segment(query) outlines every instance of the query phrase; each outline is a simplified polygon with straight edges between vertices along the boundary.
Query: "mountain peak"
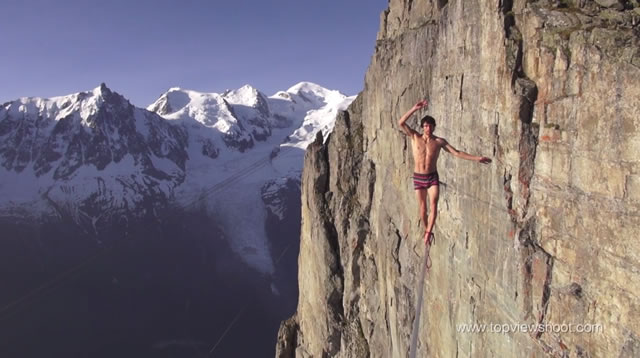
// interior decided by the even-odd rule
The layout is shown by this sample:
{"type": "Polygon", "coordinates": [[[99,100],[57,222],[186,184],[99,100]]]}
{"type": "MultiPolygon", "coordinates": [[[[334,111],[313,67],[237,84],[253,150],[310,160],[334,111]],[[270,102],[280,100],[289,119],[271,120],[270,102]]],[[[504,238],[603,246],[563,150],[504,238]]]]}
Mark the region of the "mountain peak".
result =
{"type": "Polygon", "coordinates": [[[330,91],[329,90],[319,85],[312,82],[304,81],[303,81],[289,88],[287,92],[293,93],[306,92],[330,91]]]}
{"type": "Polygon", "coordinates": [[[259,106],[266,106],[266,100],[264,95],[257,89],[249,84],[245,84],[245,85],[235,90],[225,92],[223,96],[228,101],[233,104],[240,104],[252,107],[259,106]]]}
{"type": "Polygon", "coordinates": [[[167,115],[178,111],[188,105],[192,100],[189,93],[193,91],[185,90],[179,87],[170,88],[163,94],[153,103],[147,107],[147,110],[157,113],[161,115],[167,115]]]}
{"type": "Polygon", "coordinates": [[[260,91],[254,87],[248,84],[246,84],[241,87],[235,90],[226,91],[224,95],[224,97],[236,96],[249,97],[255,97],[259,95],[260,91]]]}
{"type": "Polygon", "coordinates": [[[249,84],[246,84],[244,85],[237,90],[239,91],[241,90],[246,91],[253,91],[258,92],[258,90],[256,88],[249,84]]]}
{"type": "Polygon", "coordinates": [[[331,90],[314,83],[306,81],[303,81],[291,87],[284,93],[277,93],[278,97],[287,99],[292,98],[287,95],[293,96],[293,98],[300,99],[305,102],[315,105],[326,104],[332,102],[342,102],[347,96],[336,90],[331,90]]]}
{"type": "Polygon", "coordinates": [[[112,94],[112,92],[103,81],[99,86],[94,89],[93,89],[92,93],[96,96],[100,96],[103,97],[108,96],[112,94]]]}

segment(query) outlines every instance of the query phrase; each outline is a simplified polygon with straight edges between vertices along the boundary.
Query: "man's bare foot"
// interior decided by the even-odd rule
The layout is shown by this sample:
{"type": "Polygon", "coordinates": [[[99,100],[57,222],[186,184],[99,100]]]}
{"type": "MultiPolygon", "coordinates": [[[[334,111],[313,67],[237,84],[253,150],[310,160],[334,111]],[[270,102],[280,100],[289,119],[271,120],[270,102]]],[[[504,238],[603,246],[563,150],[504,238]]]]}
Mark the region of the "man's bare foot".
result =
{"type": "Polygon", "coordinates": [[[435,236],[433,233],[433,232],[426,231],[424,237],[424,241],[425,245],[429,244],[430,246],[435,240],[435,236]]]}

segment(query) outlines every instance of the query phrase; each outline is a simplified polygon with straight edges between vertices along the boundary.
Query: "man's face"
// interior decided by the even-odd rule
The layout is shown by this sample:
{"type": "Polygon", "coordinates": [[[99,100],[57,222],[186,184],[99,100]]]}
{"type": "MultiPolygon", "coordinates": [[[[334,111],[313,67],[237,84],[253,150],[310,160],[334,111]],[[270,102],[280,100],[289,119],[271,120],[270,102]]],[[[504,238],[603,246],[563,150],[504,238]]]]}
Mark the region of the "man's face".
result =
{"type": "Polygon", "coordinates": [[[426,122],[423,125],[423,132],[428,135],[431,135],[436,127],[431,124],[426,122]]]}

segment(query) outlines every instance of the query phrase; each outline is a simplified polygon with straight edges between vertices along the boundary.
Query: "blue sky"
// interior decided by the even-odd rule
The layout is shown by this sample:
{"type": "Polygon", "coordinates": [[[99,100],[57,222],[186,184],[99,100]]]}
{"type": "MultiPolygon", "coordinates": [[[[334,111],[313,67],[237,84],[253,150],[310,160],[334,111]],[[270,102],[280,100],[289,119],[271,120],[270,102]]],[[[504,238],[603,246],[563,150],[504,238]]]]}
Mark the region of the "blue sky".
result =
{"type": "Polygon", "coordinates": [[[308,81],[352,95],[362,91],[365,71],[373,54],[381,13],[387,6],[388,0],[198,0],[125,0],[3,0],[0,27],[0,103],[26,96],[49,97],[89,90],[103,82],[138,106],[145,107],[172,86],[206,92],[219,92],[250,84],[269,95],[303,81],[308,81]]]}

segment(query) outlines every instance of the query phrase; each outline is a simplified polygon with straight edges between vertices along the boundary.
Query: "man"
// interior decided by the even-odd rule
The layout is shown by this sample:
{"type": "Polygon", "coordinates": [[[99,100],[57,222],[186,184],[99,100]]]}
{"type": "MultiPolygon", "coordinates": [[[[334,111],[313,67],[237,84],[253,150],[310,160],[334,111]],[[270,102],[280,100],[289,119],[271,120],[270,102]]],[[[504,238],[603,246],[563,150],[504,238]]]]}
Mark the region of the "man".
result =
{"type": "Polygon", "coordinates": [[[414,173],[413,180],[420,207],[420,214],[425,230],[424,240],[425,244],[431,244],[434,237],[433,230],[437,214],[437,206],[439,195],[439,178],[437,170],[437,162],[441,148],[458,158],[476,161],[483,164],[487,164],[491,162],[490,158],[474,156],[464,152],[457,150],[444,139],[433,135],[436,126],[435,119],[428,115],[421,119],[420,125],[424,131],[422,135],[409,127],[406,122],[415,112],[422,108],[428,107],[427,100],[422,100],[416,104],[401,117],[398,123],[403,130],[411,139],[414,164],[414,173]],[[427,212],[426,199],[428,193],[431,208],[427,219],[427,212]]]}

